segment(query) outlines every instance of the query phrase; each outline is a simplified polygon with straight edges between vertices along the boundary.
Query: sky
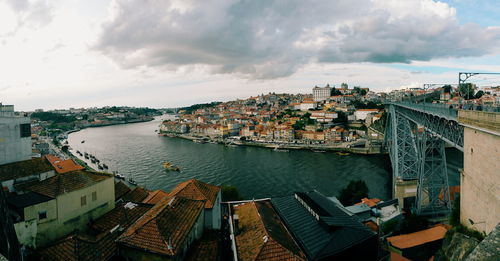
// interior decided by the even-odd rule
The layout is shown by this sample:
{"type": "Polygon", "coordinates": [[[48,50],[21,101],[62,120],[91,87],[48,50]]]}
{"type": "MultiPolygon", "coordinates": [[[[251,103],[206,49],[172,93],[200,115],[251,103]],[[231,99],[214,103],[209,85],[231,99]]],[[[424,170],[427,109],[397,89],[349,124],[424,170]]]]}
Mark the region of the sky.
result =
{"type": "MultiPolygon", "coordinates": [[[[395,89],[421,86],[426,83],[458,83],[458,72],[500,72],[500,4],[495,0],[453,0],[443,1],[419,0],[176,0],[0,0],[0,103],[14,104],[17,110],[69,108],[120,105],[165,108],[215,101],[226,101],[269,92],[310,93],[313,86],[338,85],[345,82],[352,86],[368,87],[375,91],[389,91],[395,89]]],[[[500,85],[500,76],[476,76],[470,80],[480,85],[500,85]]]]}

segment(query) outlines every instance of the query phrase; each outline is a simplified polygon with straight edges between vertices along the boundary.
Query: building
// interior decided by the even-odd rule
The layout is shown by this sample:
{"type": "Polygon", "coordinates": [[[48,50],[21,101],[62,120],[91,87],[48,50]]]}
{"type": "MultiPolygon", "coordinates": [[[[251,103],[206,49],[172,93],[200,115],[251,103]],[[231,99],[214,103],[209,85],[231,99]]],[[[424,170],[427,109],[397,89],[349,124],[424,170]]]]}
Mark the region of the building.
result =
{"type": "Polygon", "coordinates": [[[221,229],[221,210],[220,206],[221,200],[221,187],[205,183],[195,179],[189,180],[178,184],[169,194],[170,197],[183,197],[188,199],[197,200],[202,200],[205,202],[204,206],[205,212],[204,219],[205,228],[210,229],[221,229]]]}
{"type": "Polygon", "coordinates": [[[500,113],[459,110],[458,120],[464,127],[464,167],[461,173],[460,200],[460,219],[462,224],[482,232],[488,233],[492,231],[500,220],[500,177],[499,173],[500,167],[500,113]]]}
{"type": "Polygon", "coordinates": [[[5,164],[0,166],[0,183],[3,190],[12,193],[17,191],[19,189],[16,189],[24,184],[44,180],[48,178],[53,177],[56,173],[53,167],[45,157],[40,158],[35,158],[27,160],[5,164]]]}
{"type": "Polygon", "coordinates": [[[14,162],[27,160],[31,159],[32,152],[31,135],[31,129],[30,118],[23,114],[14,111],[14,105],[2,105],[0,102],[0,165],[14,162]]]}
{"type": "Polygon", "coordinates": [[[249,261],[260,260],[264,261],[281,260],[305,260],[305,256],[291,235],[287,230],[273,209],[271,202],[267,201],[253,201],[234,205],[233,210],[234,230],[235,234],[233,238],[237,251],[238,260],[245,261],[249,261]]]}
{"type": "Polygon", "coordinates": [[[201,238],[204,228],[204,209],[205,201],[201,200],[193,200],[181,197],[165,197],[127,229],[117,240],[120,255],[127,260],[181,260],[185,258],[190,248],[194,241],[201,238]]]}
{"type": "Polygon", "coordinates": [[[303,111],[307,111],[311,109],[316,109],[317,107],[317,102],[313,101],[304,101],[302,102],[301,102],[299,106],[299,110],[303,111]]]}
{"type": "Polygon", "coordinates": [[[16,233],[21,244],[34,247],[46,246],[47,244],[63,237],[75,230],[84,229],[89,221],[95,220],[115,207],[114,183],[112,175],[102,173],[86,171],[74,171],[56,175],[52,177],[26,185],[23,194],[8,197],[7,201],[15,216],[15,225],[16,233]]]}
{"type": "Polygon", "coordinates": [[[313,88],[313,100],[317,102],[319,101],[323,101],[330,97],[333,88],[328,85],[324,87],[317,87],[317,86],[313,88]]]}
{"type": "Polygon", "coordinates": [[[429,260],[440,247],[441,247],[442,241],[447,231],[446,227],[442,225],[438,225],[431,228],[416,232],[408,234],[400,235],[387,238],[388,246],[390,251],[400,255],[411,260],[429,260]]]}
{"type": "Polygon", "coordinates": [[[278,198],[272,198],[271,201],[274,207],[288,229],[297,241],[306,255],[308,260],[376,260],[378,253],[378,239],[377,234],[357,220],[357,218],[349,215],[344,210],[342,206],[337,203],[339,201],[327,197],[316,191],[305,193],[295,193],[294,195],[278,198]]]}
{"type": "Polygon", "coordinates": [[[367,118],[368,114],[376,114],[380,111],[377,109],[359,109],[354,112],[355,118],[357,120],[365,120],[367,118]]]}

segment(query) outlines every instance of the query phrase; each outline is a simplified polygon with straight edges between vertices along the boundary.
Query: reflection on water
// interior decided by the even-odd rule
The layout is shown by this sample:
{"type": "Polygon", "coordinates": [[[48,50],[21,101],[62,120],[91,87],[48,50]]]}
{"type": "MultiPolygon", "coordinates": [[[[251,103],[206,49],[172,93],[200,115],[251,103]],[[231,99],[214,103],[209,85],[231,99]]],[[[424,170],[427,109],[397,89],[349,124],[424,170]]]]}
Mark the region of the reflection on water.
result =
{"type": "Polygon", "coordinates": [[[69,135],[69,144],[73,149],[92,154],[109,166],[109,171],[115,170],[127,177],[131,177],[141,185],[149,189],[157,189],[170,190],[177,184],[187,179],[195,178],[213,184],[234,184],[246,198],[254,198],[284,195],[296,191],[307,191],[315,189],[327,195],[336,195],[352,179],[364,179],[370,190],[370,196],[385,199],[390,198],[390,162],[388,156],[361,156],[357,155],[341,156],[331,153],[318,153],[307,151],[274,152],[268,149],[249,147],[228,147],[217,144],[199,144],[183,139],[158,136],[155,132],[161,122],[160,118],[150,122],[85,129],[69,135]],[[181,168],[181,172],[166,172],[162,166],[163,161],[169,161],[181,168]]]}

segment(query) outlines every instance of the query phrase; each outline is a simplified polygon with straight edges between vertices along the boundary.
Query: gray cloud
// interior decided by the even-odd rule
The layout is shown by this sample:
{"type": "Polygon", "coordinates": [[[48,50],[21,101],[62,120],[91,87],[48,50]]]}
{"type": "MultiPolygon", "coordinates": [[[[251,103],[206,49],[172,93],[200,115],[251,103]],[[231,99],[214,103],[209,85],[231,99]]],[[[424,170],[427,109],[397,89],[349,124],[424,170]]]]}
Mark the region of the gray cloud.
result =
{"type": "Polygon", "coordinates": [[[38,28],[44,26],[48,24],[52,21],[53,17],[53,8],[52,3],[46,0],[31,0],[33,1],[25,0],[7,0],[6,2],[12,10],[16,12],[18,19],[18,28],[26,25],[31,27],[38,28]]]}
{"type": "Polygon", "coordinates": [[[313,0],[309,1],[299,0],[282,1],[278,0],[227,0],[207,1],[185,0],[181,1],[145,0],[113,1],[111,18],[102,25],[101,35],[93,48],[107,55],[124,68],[149,67],[163,67],[168,70],[179,66],[199,64],[208,65],[211,73],[237,73],[245,77],[263,79],[287,76],[293,73],[304,64],[315,62],[333,63],[358,62],[388,63],[393,62],[427,61],[436,58],[478,56],[496,51],[500,42],[500,28],[483,28],[473,24],[460,25],[456,19],[453,9],[444,4],[427,0],[412,1],[409,5],[387,4],[383,1],[359,0],[355,2],[348,0],[313,0]]]}

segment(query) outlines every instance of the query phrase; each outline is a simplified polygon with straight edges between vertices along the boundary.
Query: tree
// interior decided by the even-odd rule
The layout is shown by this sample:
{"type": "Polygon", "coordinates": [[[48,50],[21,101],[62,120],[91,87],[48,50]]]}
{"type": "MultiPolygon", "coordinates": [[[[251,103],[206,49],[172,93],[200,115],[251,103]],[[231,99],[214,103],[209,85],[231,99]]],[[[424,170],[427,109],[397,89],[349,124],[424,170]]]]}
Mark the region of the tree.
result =
{"type": "Polygon", "coordinates": [[[451,85],[444,85],[443,88],[443,92],[446,93],[451,93],[452,87],[451,85]]]}
{"type": "Polygon", "coordinates": [[[368,194],[369,190],[366,184],[363,180],[351,180],[347,186],[343,189],[341,191],[339,197],[339,201],[345,206],[350,206],[355,204],[361,201],[362,198],[364,198],[368,197],[368,194]]]}
{"type": "Polygon", "coordinates": [[[362,96],[366,95],[367,91],[364,89],[360,89],[359,95],[360,94],[362,96]]]}
{"type": "Polygon", "coordinates": [[[235,186],[228,185],[224,184],[222,184],[221,187],[222,201],[234,201],[241,200],[241,196],[240,196],[239,192],[235,186]]]}
{"type": "Polygon", "coordinates": [[[462,98],[463,97],[465,99],[473,99],[474,97],[474,93],[475,85],[471,83],[464,83],[459,86],[459,92],[462,98]]]}
{"type": "Polygon", "coordinates": [[[335,96],[342,95],[342,94],[338,89],[334,88],[332,88],[331,92],[331,96],[335,96]]]}

